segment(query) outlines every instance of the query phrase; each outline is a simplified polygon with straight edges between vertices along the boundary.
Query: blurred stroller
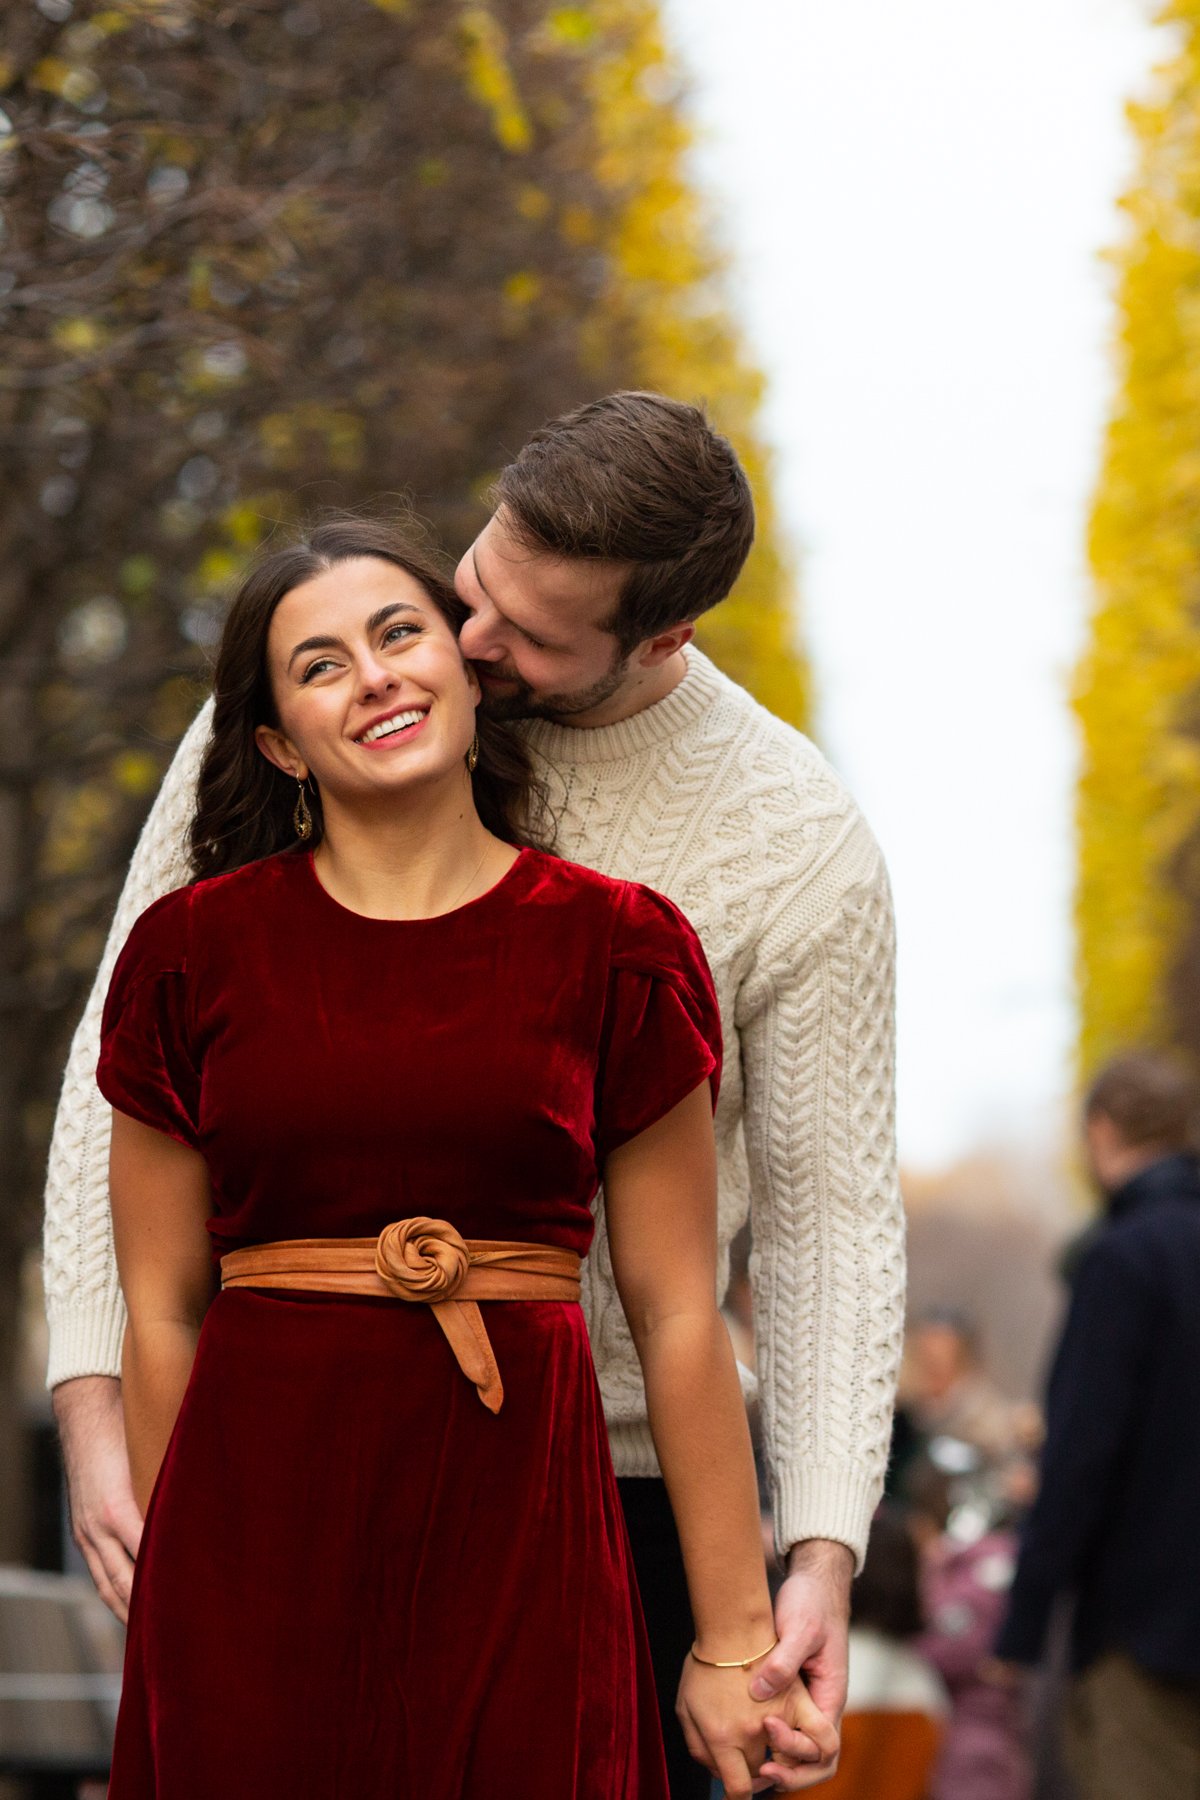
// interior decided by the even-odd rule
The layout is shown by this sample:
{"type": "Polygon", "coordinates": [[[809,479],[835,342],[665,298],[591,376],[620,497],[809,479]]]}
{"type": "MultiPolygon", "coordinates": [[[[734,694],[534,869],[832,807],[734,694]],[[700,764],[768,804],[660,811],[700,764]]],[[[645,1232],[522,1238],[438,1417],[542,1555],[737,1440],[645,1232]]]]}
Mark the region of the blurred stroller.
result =
{"type": "Polygon", "coordinates": [[[915,1647],[940,1674],[950,1694],[951,1714],[930,1788],[930,1800],[1030,1800],[1032,1782],[1020,1692],[994,1659],[993,1648],[1015,1569],[1017,1542],[1011,1521],[1013,1494],[1010,1473],[1003,1465],[989,1464],[975,1446],[949,1438],[935,1438],[907,1469],[905,1483],[913,1530],[922,1546],[922,1594],[927,1624],[915,1647]]]}

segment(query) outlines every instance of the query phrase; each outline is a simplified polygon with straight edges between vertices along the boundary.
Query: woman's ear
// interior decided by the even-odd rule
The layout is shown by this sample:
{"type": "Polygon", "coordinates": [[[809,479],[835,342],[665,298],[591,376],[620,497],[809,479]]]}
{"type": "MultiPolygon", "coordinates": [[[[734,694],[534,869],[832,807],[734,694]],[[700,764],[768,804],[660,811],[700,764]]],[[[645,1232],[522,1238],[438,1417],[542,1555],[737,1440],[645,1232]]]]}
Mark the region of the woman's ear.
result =
{"type": "Polygon", "coordinates": [[[276,728],[260,725],[255,728],[255,743],[260,752],[270,763],[292,779],[304,781],[309,771],[288,737],[276,728]]]}

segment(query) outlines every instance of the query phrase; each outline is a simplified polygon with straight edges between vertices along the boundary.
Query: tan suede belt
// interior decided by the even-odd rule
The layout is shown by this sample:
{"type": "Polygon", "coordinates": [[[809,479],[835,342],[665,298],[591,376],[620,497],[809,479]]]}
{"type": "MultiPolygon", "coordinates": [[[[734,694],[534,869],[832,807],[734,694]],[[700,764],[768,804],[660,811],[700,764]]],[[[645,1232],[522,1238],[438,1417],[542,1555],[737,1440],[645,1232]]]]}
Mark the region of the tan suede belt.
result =
{"type": "Polygon", "coordinates": [[[579,1301],[581,1258],[565,1248],[521,1242],[465,1240],[448,1221],[418,1216],[390,1223],[377,1237],[283,1240],[233,1251],[221,1257],[222,1286],[289,1289],[396,1297],[428,1305],[447,1339],[464,1374],[475,1384],[483,1404],[496,1414],[503,1403],[503,1386],[478,1301],[579,1301]]]}

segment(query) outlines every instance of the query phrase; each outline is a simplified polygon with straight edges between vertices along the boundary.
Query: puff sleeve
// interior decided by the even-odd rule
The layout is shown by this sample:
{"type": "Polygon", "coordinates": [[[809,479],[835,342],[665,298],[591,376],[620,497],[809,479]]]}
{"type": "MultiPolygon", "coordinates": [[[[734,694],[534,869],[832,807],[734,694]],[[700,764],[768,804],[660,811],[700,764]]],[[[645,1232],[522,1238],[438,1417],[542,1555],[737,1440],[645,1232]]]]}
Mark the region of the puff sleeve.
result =
{"type": "Polygon", "coordinates": [[[198,1148],[200,1079],[189,1043],[187,1016],[187,944],[191,889],[182,889],[155,902],[137,920],[115,967],[103,1012],[97,1082],[105,1098],[116,1109],[192,1148],[198,1148]]]}
{"type": "Polygon", "coordinates": [[[649,888],[627,883],[613,936],[599,1063],[596,1112],[596,1147],[600,1159],[659,1120],[707,1078],[715,1105],[720,1071],[722,1039],[718,1003],[703,949],[693,928],[671,902],[649,888]]]}

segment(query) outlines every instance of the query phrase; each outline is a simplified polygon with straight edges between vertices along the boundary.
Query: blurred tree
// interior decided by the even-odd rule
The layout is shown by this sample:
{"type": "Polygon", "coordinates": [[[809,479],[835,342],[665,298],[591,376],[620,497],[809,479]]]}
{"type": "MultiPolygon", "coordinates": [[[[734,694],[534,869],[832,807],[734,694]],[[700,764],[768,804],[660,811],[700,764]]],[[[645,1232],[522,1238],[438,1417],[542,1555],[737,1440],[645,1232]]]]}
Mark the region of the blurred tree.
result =
{"type": "Polygon", "coordinates": [[[1089,550],[1097,595],[1090,642],[1078,674],[1076,704],[1083,730],[1084,762],[1079,794],[1078,966],[1082,1005],[1081,1060],[1086,1073],[1116,1050],[1145,1042],[1174,1042],[1200,1054],[1200,359],[1200,0],[1172,0],[1158,16],[1175,31],[1174,53],[1158,74],[1153,99],[1129,110],[1139,149],[1138,176],[1123,202],[1131,230],[1117,254],[1120,377],[1092,519],[1089,550]]]}
{"type": "MultiPolygon", "coordinates": [[[[489,477],[538,422],[594,394],[636,383],[705,401],[748,459],[762,513],[759,544],[739,595],[705,631],[713,653],[779,711],[802,723],[807,692],[770,510],[769,475],[754,424],[759,388],[726,314],[710,230],[686,179],[687,133],[652,5],[622,0],[575,8],[518,0],[35,0],[9,11],[0,69],[0,304],[6,347],[0,374],[0,957],[0,1124],[5,1186],[0,1218],[0,1369],[11,1365],[16,1269],[34,1228],[57,1079],[132,840],[175,741],[196,707],[230,582],[247,551],[296,510],[404,491],[453,547],[479,526],[489,477]]],[[[19,1553],[14,1509],[0,1493],[0,1556],[19,1553]]]]}
{"type": "Polygon", "coordinates": [[[574,214],[567,225],[574,235],[592,235],[606,250],[603,305],[587,326],[590,341],[619,324],[630,355],[630,382],[672,394],[703,395],[738,449],[754,485],[759,526],[756,543],[734,596],[701,622],[700,641],[727,672],[750,688],[772,711],[800,725],[809,716],[810,698],[807,666],[796,650],[772,502],[769,462],[755,423],[763,380],[746,362],[726,308],[721,261],[706,208],[687,174],[692,135],[681,103],[682,73],[665,48],[657,6],[645,0],[595,0],[589,6],[561,9],[551,16],[556,32],[586,53],[598,144],[595,168],[604,200],[597,220],[574,214]]]}

